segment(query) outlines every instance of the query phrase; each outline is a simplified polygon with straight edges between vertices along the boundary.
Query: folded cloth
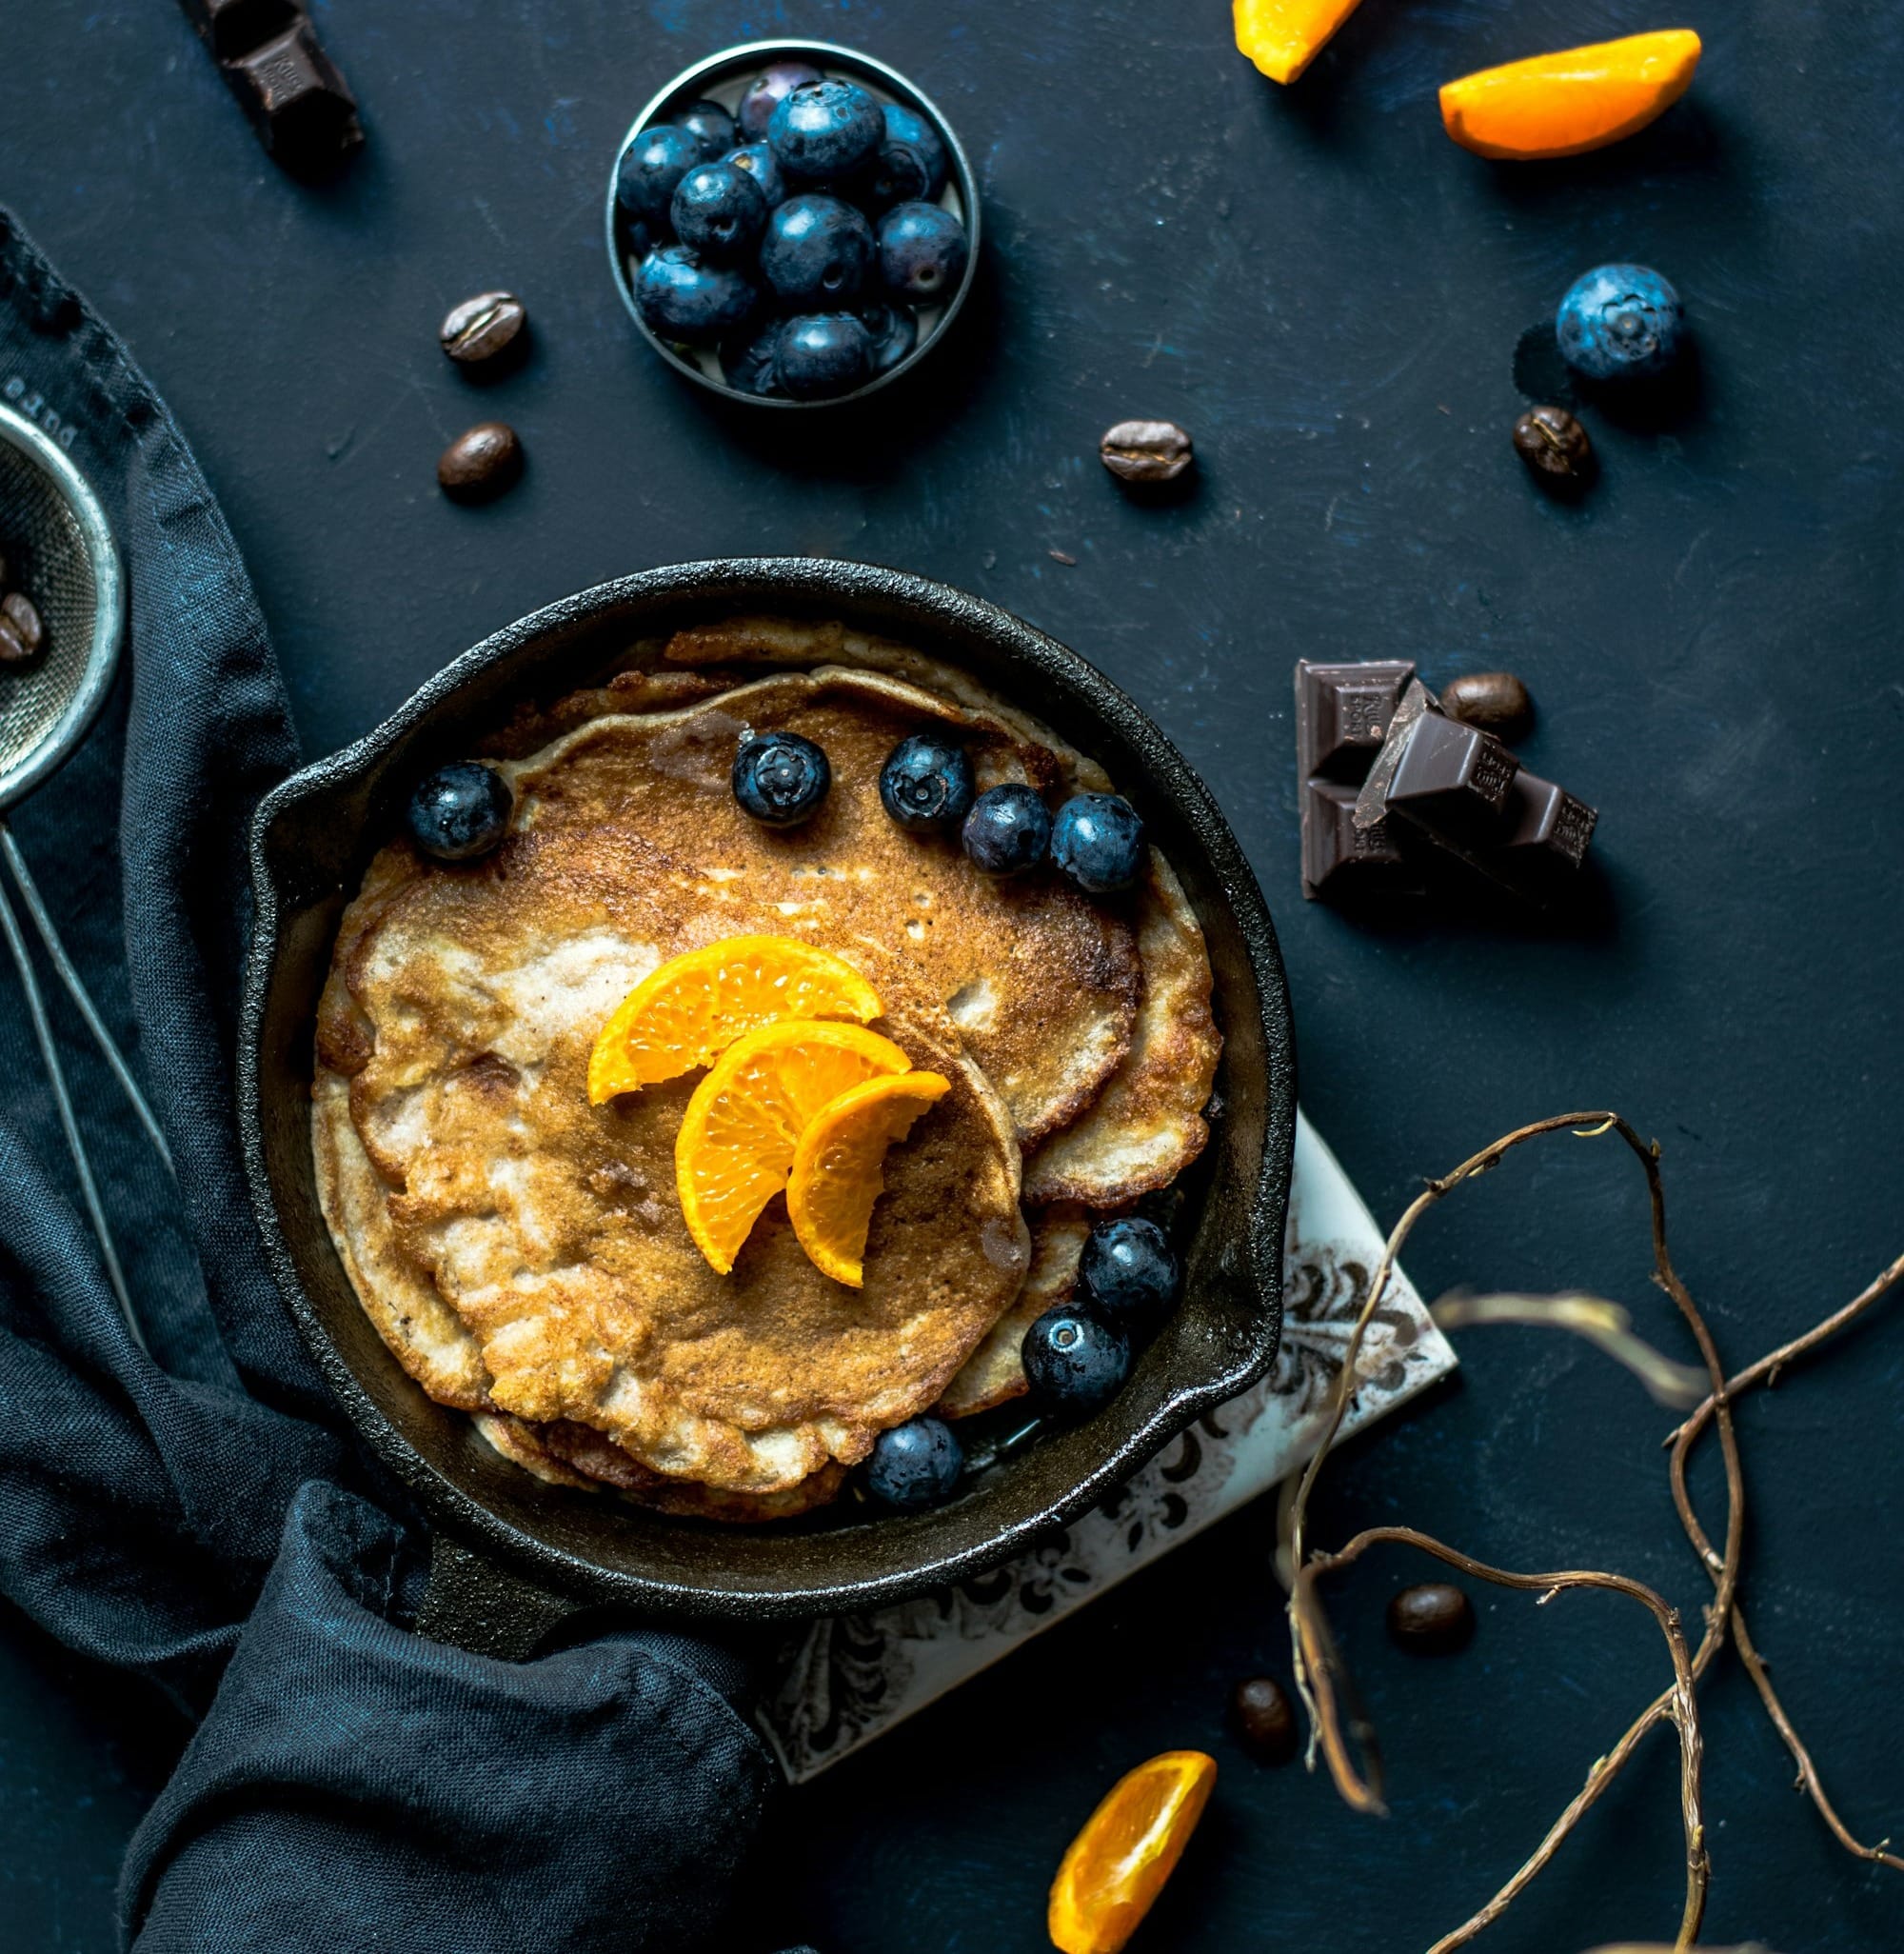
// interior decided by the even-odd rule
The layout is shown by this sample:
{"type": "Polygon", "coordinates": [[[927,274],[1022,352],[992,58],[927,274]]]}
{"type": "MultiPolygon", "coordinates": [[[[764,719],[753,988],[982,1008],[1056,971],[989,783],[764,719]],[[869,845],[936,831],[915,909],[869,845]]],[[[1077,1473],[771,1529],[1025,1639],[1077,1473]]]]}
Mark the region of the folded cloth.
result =
{"type": "Polygon", "coordinates": [[[149,1674],[199,1722],[175,1776],[134,1839],[120,1887],[125,1934],[139,1954],[182,1950],[638,1950],[737,1948],[731,1900],[778,1774],[745,1714],[741,1665],[706,1643],[629,1628],[605,1629],[518,1665],[420,1640],[411,1630],[426,1556],[415,1512],[352,1445],[271,1284],[248,1208],[232,1110],[231,1050],[247,910],[244,836],[255,800],[296,762],[296,746],[262,617],[227,526],[174,423],[119,343],[0,210],[0,398],[54,433],[104,502],[129,572],[130,673],[79,754],[10,818],[81,974],[150,1091],[177,1166],[168,1177],[54,986],[56,1030],[150,1357],[127,1329],[85,1220],[25,1009],[0,1008],[0,1590],[44,1629],[85,1655],[149,1674]]]}

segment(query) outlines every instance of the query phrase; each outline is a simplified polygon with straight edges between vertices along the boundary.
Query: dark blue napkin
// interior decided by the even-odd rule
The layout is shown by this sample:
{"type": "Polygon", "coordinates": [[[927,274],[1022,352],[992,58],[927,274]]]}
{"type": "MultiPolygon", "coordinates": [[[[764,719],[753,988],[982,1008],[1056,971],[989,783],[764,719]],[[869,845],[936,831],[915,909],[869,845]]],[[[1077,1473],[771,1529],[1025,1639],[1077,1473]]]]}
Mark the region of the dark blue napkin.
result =
{"type": "Polygon", "coordinates": [[[127,1330],[83,1213],[12,969],[0,966],[0,1584],[10,1602],[74,1650],[156,1678],[199,1723],[179,1768],[132,1843],[121,1886],[127,1935],[142,1954],[169,1950],[530,1950],[736,1949],[732,1899],[778,1772],[742,1709],[742,1666],[723,1650],[663,1633],[606,1629],[515,1665],[421,1640],[410,1629],[422,1584],[423,1538],[413,1514],[351,1445],[266,1271],[245,1193],[232,1109],[231,1050],[247,912],[244,841],[251,807],[298,757],[265,626],[228,528],[174,423],[119,343],[0,211],[0,397],[56,432],[106,505],[129,576],[129,674],[79,755],[10,819],[82,974],[150,1092],[177,1165],[168,1176],[54,986],[54,1019],[150,1358],[127,1330]]]}

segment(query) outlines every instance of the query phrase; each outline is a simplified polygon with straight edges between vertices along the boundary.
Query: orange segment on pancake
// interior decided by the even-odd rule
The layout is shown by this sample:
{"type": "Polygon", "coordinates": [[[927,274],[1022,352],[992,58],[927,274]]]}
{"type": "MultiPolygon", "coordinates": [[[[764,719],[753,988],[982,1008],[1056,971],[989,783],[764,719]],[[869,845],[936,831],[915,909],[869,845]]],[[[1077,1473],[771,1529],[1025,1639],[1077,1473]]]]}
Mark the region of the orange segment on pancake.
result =
{"type": "Polygon", "coordinates": [[[605,1025],[594,1045],[588,1068],[588,1094],[594,1105],[709,1065],[742,1034],[782,1020],[844,1019],[863,1023],[882,1015],[882,1002],[870,984],[852,967],[826,949],[784,936],[734,936],[669,959],[633,989],[605,1025]]]}
{"type": "Polygon", "coordinates": [[[835,1280],[855,1288],[863,1286],[863,1259],[874,1204],[883,1190],[883,1163],[888,1146],[905,1138],[918,1117],[950,1089],[950,1082],[941,1075],[922,1070],[869,1079],[825,1105],[806,1127],[796,1147],[786,1184],[788,1212],[797,1239],[816,1266],[835,1280]]]}
{"type": "Polygon", "coordinates": [[[677,1187],[684,1218],[694,1243],[716,1271],[727,1275],[762,1209],[785,1185],[800,1137],[821,1107],[868,1078],[907,1071],[911,1061],[894,1043],[857,1025],[792,1021],[766,1026],[731,1045],[691,1095],[676,1144],[677,1187]]]}

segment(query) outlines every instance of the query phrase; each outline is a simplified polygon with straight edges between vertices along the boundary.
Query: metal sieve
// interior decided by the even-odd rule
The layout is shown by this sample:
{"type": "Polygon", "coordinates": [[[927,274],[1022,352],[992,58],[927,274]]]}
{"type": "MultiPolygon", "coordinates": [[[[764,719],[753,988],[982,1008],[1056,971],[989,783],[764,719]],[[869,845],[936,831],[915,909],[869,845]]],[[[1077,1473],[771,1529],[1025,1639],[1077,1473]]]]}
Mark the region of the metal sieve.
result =
{"type": "MultiPolygon", "coordinates": [[[[0,852],[55,970],[167,1167],[171,1159],[160,1127],[62,945],[3,813],[47,779],[76,748],[91,726],[111,685],[124,631],[126,584],[103,507],[62,448],[31,420],[0,404],[0,548],[7,555],[9,587],[26,590],[41,615],[45,651],[30,667],[0,669],[0,852]]],[[[144,1342],[91,1170],[29,945],[12,903],[0,884],[0,928],[17,967],[61,1126],[109,1278],[135,1339],[144,1342]]]]}

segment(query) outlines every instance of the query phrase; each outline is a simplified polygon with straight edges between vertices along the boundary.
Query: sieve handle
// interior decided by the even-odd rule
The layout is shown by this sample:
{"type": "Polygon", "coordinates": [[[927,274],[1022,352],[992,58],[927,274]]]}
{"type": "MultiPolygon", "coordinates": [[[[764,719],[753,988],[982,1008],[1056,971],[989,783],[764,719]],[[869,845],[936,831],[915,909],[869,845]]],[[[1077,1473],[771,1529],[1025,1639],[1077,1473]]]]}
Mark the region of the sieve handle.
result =
{"type": "Polygon", "coordinates": [[[169,1146],[159,1123],[66,951],[10,829],[4,820],[0,820],[0,850],[18,886],[21,896],[56,970],[165,1166],[174,1170],[169,1146]]]}
{"type": "Polygon", "coordinates": [[[84,1203],[98,1242],[108,1276],[135,1343],[144,1352],[147,1348],[110,1234],[77,1122],[36,973],[33,968],[28,945],[11,904],[0,886],[0,933],[4,933],[20,976],[63,1132],[78,1177],[84,1203]]]}

